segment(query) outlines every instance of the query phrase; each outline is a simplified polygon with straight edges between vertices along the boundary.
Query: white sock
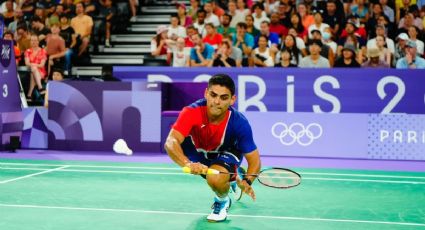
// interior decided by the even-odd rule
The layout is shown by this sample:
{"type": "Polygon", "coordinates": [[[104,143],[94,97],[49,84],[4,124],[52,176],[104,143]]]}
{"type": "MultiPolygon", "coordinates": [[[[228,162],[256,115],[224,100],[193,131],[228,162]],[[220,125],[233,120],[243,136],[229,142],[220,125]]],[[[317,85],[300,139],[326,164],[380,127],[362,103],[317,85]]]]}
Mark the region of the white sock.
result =
{"type": "Polygon", "coordinates": [[[219,197],[216,195],[215,198],[215,200],[222,203],[223,202],[227,202],[229,198],[227,195],[224,197],[223,198],[219,197]]]}

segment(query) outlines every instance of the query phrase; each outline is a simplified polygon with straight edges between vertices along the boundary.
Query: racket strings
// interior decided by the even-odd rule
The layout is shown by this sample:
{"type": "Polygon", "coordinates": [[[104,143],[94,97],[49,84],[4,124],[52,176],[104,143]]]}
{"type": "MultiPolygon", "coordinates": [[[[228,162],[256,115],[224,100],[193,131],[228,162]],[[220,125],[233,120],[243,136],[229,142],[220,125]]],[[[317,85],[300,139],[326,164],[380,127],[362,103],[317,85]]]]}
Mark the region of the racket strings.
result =
{"type": "Polygon", "coordinates": [[[300,176],[297,174],[293,172],[287,170],[281,169],[273,169],[269,170],[265,170],[258,176],[258,180],[262,183],[268,186],[280,188],[286,188],[295,186],[299,184],[300,184],[301,180],[300,176]]]}

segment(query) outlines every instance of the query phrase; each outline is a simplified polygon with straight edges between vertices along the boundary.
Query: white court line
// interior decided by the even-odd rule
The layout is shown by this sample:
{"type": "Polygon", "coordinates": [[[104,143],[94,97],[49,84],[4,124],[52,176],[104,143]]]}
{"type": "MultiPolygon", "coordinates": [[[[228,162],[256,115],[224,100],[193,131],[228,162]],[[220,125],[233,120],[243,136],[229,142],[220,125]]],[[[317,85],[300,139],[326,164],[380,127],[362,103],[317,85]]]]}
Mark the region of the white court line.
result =
{"type": "Polygon", "coordinates": [[[0,181],[0,184],[4,184],[15,181],[31,177],[52,172],[55,171],[57,171],[65,168],[69,166],[64,165],[66,166],[64,166],[52,169],[46,170],[41,172],[30,174],[28,175],[15,178],[3,181],[0,181]]]}
{"type": "MultiPolygon", "coordinates": [[[[204,216],[209,215],[205,213],[191,212],[185,212],[163,211],[148,210],[130,209],[121,209],[99,208],[72,207],[60,206],[52,206],[30,205],[25,205],[3,204],[0,203],[0,207],[19,208],[45,209],[68,210],[88,211],[111,212],[119,212],[153,214],[177,215],[198,216],[204,216]]],[[[230,214],[229,217],[246,218],[253,219],[251,218],[260,219],[266,219],[289,220],[318,221],[319,222],[336,222],[357,223],[374,224],[391,225],[414,226],[418,226],[425,227],[425,224],[421,223],[403,222],[376,221],[368,220],[339,219],[321,218],[296,217],[282,216],[276,216],[254,215],[246,215],[230,214]]]]}
{"type": "MultiPolygon", "coordinates": [[[[408,184],[421,185],[425,184],[425,182],[415,181],[407,181],[385,180],[376,180],[360,179],[338,178],[330,178],[308,177],[302,177],[302,180],[307,180],[330,181],[338,181],[361,182],[383,183],[404,184],[408,184]]],[[[61,172],[71,172],[94,173],[102,173],[125,174],[138,174],[161,175],[173,175],[186,176],[192,174],[186,174],[182,172],[181,173],[163,172],[157,172],[127,171],[123,171],[101,170],[89,170],[69,169],[62,169],[61,172]]],[[[0,167],[0,169],[7,170],[41,170],[36,168],[9,168],[0,167]]]]}
{"type": "MultiPolygon", "coordinates": [[[[412,179],[424,179],[425,181],[425,176],[422,177],[418,176],[403,176],[391,175],[387,175],[361,174],[339,173],[324,173],[312,172],[308,172],[296,171],[302,175],[319,175],[338,176],[361,177],[368,177],[385,178],[389,178],[412,179]]],[[[141,167],[135,166],[109,166],[89,165],[66,165],[70,167],[85,168],[101,168],[124,169],[141,169],[158,170],[162,170],[181,171],[181,168],[173,167],[153,167],[139,166],[141,167]]],[[[46,166],[59,167],[64,165],[56,164],[48,164],[26,163],[6,163],[0,162],[0,166],[3,165],[15,165],[20,166],[18,165],[27,166],[46,166]]],[[[24,169],[26,168],[21,168],[24,169]]]]}

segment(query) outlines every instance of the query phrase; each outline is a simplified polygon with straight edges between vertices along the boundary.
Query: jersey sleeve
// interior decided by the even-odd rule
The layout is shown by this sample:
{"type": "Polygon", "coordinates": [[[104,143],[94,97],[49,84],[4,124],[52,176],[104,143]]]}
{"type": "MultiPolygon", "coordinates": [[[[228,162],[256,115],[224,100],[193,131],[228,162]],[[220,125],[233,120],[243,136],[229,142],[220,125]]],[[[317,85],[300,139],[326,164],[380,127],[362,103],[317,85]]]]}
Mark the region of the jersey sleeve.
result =
{"type": "Polygon", "coordinates": [[[254,141],[251,127],[249,123],[246,119],[244,116],[237,132],[238,134],[238,138],[239,148],[242,154],[246,154],[251,152],[257,149],[257,147],[254,141]]]}
{"type": "Polygon", "coordinates": [[[173,125],[172,127],[173,129],[178,131],[185,137],[187,137],[195,123],[196,119],[192,119],[195,117],[196,113],[195,109],[187,107],[185,107],[180,113],[176,121],[173,125]]]}

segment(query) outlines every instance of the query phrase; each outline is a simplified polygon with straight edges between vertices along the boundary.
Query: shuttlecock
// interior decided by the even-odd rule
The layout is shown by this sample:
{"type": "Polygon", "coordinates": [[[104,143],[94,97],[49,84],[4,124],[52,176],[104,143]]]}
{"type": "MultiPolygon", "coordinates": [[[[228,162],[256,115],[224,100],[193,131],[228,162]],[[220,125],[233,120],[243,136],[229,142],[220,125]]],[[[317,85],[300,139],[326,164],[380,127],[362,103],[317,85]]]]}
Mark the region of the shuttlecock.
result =
{"type": "Polygon", "coordinates": [[[129,156],[133,154],[133,151],[128,147],[126,141],[122,139],[119,139],[114,143],[113,148],[114,152],[119,154],[123,154],[129,156]]]}

